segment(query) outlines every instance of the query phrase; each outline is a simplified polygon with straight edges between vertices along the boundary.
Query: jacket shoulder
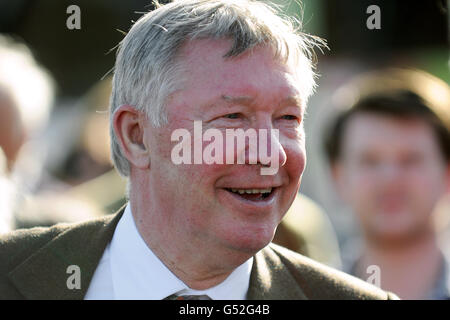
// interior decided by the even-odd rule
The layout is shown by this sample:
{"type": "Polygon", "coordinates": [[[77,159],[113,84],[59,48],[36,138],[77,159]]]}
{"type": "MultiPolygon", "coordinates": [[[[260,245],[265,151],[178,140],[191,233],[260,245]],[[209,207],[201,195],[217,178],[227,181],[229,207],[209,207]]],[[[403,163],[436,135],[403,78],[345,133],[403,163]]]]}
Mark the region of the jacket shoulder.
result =
{"type": "Polygon", "coordinates": [[[46,245],[49,242],[70,227],[68,224],[60,224],[50,227],[36,227],[28,229],[19,229],[0,236],[0,299],[24,299],[21,293],[17,291],[8,278],[8,274],[24,261],[30,257],[35,252],[46,245]]]}
{"type": "Polygon", "coordinates": [[[79,229],[96,231],[99,225],[108,223],[106,222],[111,219],[109,216],[99,218],[75,223],[59,223],[50,227],[37,227],[26,229],[20,229],[4,234],[0,235],[0,284],[6,280],[8,273],[15,269],[19,265],[48,244],[63,234],[79,229]]]}
{"type": "Polygon", "coordinates": [[[61,223],[50,227],[36,227],[28,229],[19,229],[0,236],[0,274],[10,271],[15,265],[19,264],[34,252],[38,250],[60,234],[71,228],[72,224],[61,223]]]}
{"type": "Polygon", "coordinates": [[[310,299],[318,299],[323,300],[327,299],[340,300],[342,299],[347,300],[374,300],[399,299],[394,294],[384,291],[377,287],[348,274],[327,266],[283,247],[274,244],[270,244],[267,249],[271,251],[278,256],[282,263],[286,266],[305,294],[310,299]]]}
{"type": "Polygon", "coordinates": [[[51,227],[24,229],[19,230],[0,236],[0,299],[82,299],[94,271],[107,244],[111,239],[117,223],[122,215],[123,210],[113,214],[77,223],[60,223],[51,227]],[[66,272],[67,266],[73,264],[83,270],[84,275],[81,279],[82,285],[82,290],[67,290],[66,281],[66,272]]]}

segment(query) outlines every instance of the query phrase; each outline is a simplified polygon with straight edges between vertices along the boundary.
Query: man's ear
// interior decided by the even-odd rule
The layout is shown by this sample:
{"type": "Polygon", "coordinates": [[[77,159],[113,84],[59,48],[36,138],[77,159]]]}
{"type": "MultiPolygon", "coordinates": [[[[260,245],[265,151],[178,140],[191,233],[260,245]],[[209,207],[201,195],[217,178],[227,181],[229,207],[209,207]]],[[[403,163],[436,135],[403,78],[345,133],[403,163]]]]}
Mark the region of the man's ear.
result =
{"type": "Polygon", "coordinates": [[[115,110],[113,117],[113,127],[123,154],[133,166],[142,169],[148,169],[150,165],[150,158],[148,146],[145,143],[144,135],[146,131],[146,118],[144,113],[129,105],[124,105],[115,110]]]}

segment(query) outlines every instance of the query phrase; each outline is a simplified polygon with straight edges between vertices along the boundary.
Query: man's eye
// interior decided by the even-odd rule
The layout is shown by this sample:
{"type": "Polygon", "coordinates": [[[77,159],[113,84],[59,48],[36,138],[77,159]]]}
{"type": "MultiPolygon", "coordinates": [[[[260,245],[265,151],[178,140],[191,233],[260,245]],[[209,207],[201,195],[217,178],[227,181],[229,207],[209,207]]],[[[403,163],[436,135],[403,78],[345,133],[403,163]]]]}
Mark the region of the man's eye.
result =
{"type": "Polygon", "coordinates": [[[298,119],[297,116],[293,115],[285,115],[281,117],[282,119],[287,120],[296,120],[298,119]]]}
{"type": "Polygon", "coordinates": [[[224,116],[225,118],[230,119],[238,119],[240,115],[238,114],[240,113],[230,113],[232,114],[228,114],[224,116]]]}
{"type": "Polygon", "coordinates": [[[370,156],[362,156],[361,159],[359,159],[360,164],[365,167],[369,167],[372,168],[378,166],[379,162],[380,161],[376,158],[378,157],[370,156]]]}

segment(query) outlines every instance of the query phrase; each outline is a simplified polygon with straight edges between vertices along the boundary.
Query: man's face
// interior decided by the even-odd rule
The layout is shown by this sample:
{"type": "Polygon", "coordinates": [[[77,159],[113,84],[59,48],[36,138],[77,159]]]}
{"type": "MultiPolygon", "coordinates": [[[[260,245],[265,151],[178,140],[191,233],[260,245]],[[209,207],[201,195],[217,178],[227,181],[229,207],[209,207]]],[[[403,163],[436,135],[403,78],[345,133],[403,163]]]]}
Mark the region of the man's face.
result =
{"type": "MultiPolygon", "coordinates": [[[[231,42],[223,40],[195,40],[184,46],[181,52],[181,61],[185,69],[182,75],[182,88],[170,96],[167,105],[168,124],[160,128],[148,127],[147,138],[151,147],[151,161],[148,179],[153,187],[151,198],[152,206],[160,209],[160,223],[174,237],[212,243],[211,247],[224,246],[233,250],[253,252],[262,248],[272,239],[275,229],[292,202],[300,185],[300,179],[306,163],[304,133],[302,120],[304,108],[299,101],[298,81],[288,67],[273,60],[271,50],[267,48],[257,48],[250,54],[224,60],[223,55],[229,50],[231,42]],[[171,158],[171,150],[178,142],[171,141],[171,135],[176,129],[183,128],[189,131],[192,138],[191,149],[194,154],[194,121],[202,121],[203,133],[208,129],[218,129],[224,138],[226,129],[274,129],[280,130],[275,152],[279,152],[279,169],[275,175],[261,175],[259,164],[174,164],[171,158]],[[238,190],[268,189],[272,192],[262,198],[262,194],[240,194],[238,190]]],[[[204,141],[203,148],[210,143],[204,141]]],[[[268,139],[268,149],[272,140],[268,139]]]]}
{"type": "Polygon", "coordinates": [[[411,239],[426,230],[430,230],[433,207],[445,192],[448,181],[447,168],[431,126],[419,119],[399,119],[386,116],[367,113],[360,113],[352,116],[348,122],[342,138],[342,153],[337,165],[337,172],[339,191],[359,218],[366,235],[380,241],[397,241],[411,239]]]}

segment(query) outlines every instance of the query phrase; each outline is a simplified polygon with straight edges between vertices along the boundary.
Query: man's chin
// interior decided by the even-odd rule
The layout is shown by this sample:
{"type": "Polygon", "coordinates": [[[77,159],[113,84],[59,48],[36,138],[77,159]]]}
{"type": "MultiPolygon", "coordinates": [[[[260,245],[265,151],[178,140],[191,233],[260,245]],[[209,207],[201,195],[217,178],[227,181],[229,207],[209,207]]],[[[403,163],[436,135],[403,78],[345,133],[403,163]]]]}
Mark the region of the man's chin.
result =
{"type": "Polygon", "coordinates": [[[268,245],[273,239],[279,220],[277,215],[271,212],[271,213],[263,215],[256,215],[252,217],[245,216],[243,217],[239,214],[230,215],[223,214],[228,218],[221,221],[216,224],[216,228],[212,232],[212,236],[216,238],[220,242],[219,246],[225,247],[233,252],[242,254],[253,255],[268,245]]]}
{"type": "Polygon", "coordinates": [[[426,230],[420,228],[412,229],[400,229],[398,230],[382,230],[374,231],[367,233],[373,243],[377,243],[379,246],[386,247],[402,247],[411,245],[419,240],[426,234],[426,230]]]}
{"type": "Polygon", "coordinates": [[[273,237],[273,233],[269,235],[260,236],[256,237],[255,235],[248,236],[244,236],[236,237],[227,241],[227,247],[232,250],[238,253],[246,254],[247,255],[252,256],[265,247],[272,241],[273,237]]]}

